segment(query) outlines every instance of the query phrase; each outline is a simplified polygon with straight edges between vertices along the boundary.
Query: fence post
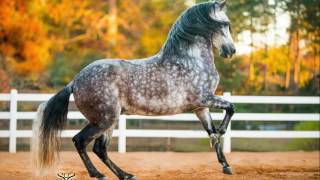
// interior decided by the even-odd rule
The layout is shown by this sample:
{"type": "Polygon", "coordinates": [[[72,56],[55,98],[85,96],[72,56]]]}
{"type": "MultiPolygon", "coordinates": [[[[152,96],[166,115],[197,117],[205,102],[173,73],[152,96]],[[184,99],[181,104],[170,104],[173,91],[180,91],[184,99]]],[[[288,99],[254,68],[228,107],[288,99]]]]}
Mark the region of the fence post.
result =
{"type": "Polygon", "coordinates": [[[118,152],[121,153],[125,153],[126,151],[126,117],[125,115],[121,115],[119,119],[119,123],[118,128],[119,132],[118,141],[118,152]]]}
{"type": "Polygon", "coordinates": [[[10,93],[10,122],[9,131],[10,135],[9,140],[9,152],[11,153],[15,153],[16,151],[16,139],[17,121],[17,95],[18,93],[16,89],[12,89],[10,93]]]}
{"type": "MultiPolygon", "coordinates": [[[[232,122],[230,120],[230,124],[229,124],[226,132],[223,137],[224,137],[223,142],[223,152],[228,153],[232,152],[231,151],[231,126],[232,122]]],[[[231,93],[229,92],[224,92],[223,95],[226,99],[227,100],[229,99],[227,98],[231,96],[231,93]]]]}

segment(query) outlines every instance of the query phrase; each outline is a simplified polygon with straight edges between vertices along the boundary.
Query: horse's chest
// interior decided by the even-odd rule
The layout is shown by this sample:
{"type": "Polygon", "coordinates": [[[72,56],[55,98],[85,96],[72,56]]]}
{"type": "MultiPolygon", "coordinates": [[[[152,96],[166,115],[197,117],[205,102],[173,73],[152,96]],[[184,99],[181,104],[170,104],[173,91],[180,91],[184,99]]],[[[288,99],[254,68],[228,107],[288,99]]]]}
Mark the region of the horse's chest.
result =
{"type": "Polygon", "coordinates": [[[219,75],[217,71],[215,71],[209,75],[208,76],[208,85],[209,89],[212,89],[210,90],[215,91],[219,83],[220,79],[219,75]]]}
{"type": "Polygon", "coordinates": [[[210,91],[215,91],[219,82],[219,75],[217,71],[213,70],[208,71],[204,70],[196,70],[198,71],[194,71],[189,77],[188,76],[186,82],[190,82],[189,83],[192,88],[192,91],[193,93],[201,95],[201,93],[202,93],[210,91]]]}

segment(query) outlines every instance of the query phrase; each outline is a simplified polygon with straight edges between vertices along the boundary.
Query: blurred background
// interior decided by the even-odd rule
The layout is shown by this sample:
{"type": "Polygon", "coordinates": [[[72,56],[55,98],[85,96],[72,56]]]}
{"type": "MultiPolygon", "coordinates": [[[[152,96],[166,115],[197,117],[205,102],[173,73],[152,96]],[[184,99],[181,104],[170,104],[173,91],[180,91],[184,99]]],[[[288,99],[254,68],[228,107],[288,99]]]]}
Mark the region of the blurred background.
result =
{"type": "MultiPolygon", "coordinates": [[[[8,93],[14,88],[20,92],[31,93],[54,93],[71,81],[76,74],[84,67],[95,60],[105,58],[114,58],[135,59],[150,56],[158,52],[165,41],[172,24],[183,11],[190,6],[203,1],[187,0],[72,0],[0,0],[0,93],[8,93]]],[[[320,88],[319,82],[320,76],[320,1],[316,0],[227,0],[227,12],[232,25],[232,32],[238,55],[231,60],[224,60],[217,56],[215,62],[221,78],[217,93],[230,92],[234,95],[276,95],[319,96],[320,88]]],[[[208,139],[141,138],[128,138],[128,151],[144,150],[157,151],[210,151],[208,139]]],[[[240,151],[299,150],[319,150],[319,139],[243,139],[239,138],[233,141],[232,149],[240,151]]],[[[319,130],[320,122],[256,122],[238,121],[233,123],[232,129],[267,130],[319,130]]],[[[237,112],[289,112],[319,113],[319,105],[252,105],[238,104],[237,112]]],[[[171,129],[202,129],[199,122],[183,122],[145,121],[134,120],[127,124],[128,128],[171,129]]],[[[67,122],[68,129],[81,129],[86,122],[80,119],[67,122]]],[[[36,109],[37,104],[31,103],[19,103],[19,111],[28,111],[36,109]]],[[[18,129],[30,129],[32,121],[18,121],[18,129]]],[[[28,149],[28,140],[21,137],[18,141],[18,149],[28,149]]],[[[0,141],[0,150],[7,150],[8,140],[3,138],[0,141]]],[[[5,121],[0,121],[0,129],[8,129],[9,123],[5,121]]],[[[10,106],[5,102],[0,102],[0,110],[7,110],[10,106]]],[[[72,148],[70,139],[65,139],[65,149],[72,148]]],[[[116,138],[111,148],[116,149],[116,138]]],[[[76,107],[71,103],[71,109],[76,107]]]]}

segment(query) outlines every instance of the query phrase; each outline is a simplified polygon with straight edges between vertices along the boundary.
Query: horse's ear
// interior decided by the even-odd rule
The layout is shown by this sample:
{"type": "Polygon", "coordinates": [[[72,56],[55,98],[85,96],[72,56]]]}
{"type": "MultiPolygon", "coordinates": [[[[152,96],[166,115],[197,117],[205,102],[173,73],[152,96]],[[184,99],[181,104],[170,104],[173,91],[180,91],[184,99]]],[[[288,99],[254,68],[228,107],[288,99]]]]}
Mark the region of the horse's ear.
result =
{"type": "Polygon", "coordinates": [[[226,4],[226,0],[223,0],[219,2],[218,1],[218,5],[220,9],[221,10],[225,9],[226,4]]]}

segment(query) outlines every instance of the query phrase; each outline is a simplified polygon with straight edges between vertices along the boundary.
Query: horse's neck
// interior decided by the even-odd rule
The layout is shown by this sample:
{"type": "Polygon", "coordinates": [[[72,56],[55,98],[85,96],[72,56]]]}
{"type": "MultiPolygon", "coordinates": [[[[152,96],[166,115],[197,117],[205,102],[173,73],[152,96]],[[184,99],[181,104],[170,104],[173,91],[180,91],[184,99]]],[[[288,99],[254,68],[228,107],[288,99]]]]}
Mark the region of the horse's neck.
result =
{"type": "Polygon", "coordinates": [[[195,41],[191,44],[181,46],[180,48],[181,52],[177,55],[176,56],[174,55],[170,57],[165,57],[168,58],[173,58],[168,61],[164,59],[164,62],[169,62],[174,64],[178,64],[185,67],[194,68],[194,65],[195,66],[204,68],[209,66],[214,67],[212,47],[212,43],[205,39],[201,37],[195,37],[195,41]]]}
{"type": "Polygon", "coordinates": [[[207,66],[210,65],[214,65],[213,62],[214,58],[213,56],[212,47],[211,43],[201,39],[201,40],[196,41],[196,42],[189,46],[189,48],[186,53],[190,59],[191,61],[195,61],[198,64],[202,64],[207,66]]]}

